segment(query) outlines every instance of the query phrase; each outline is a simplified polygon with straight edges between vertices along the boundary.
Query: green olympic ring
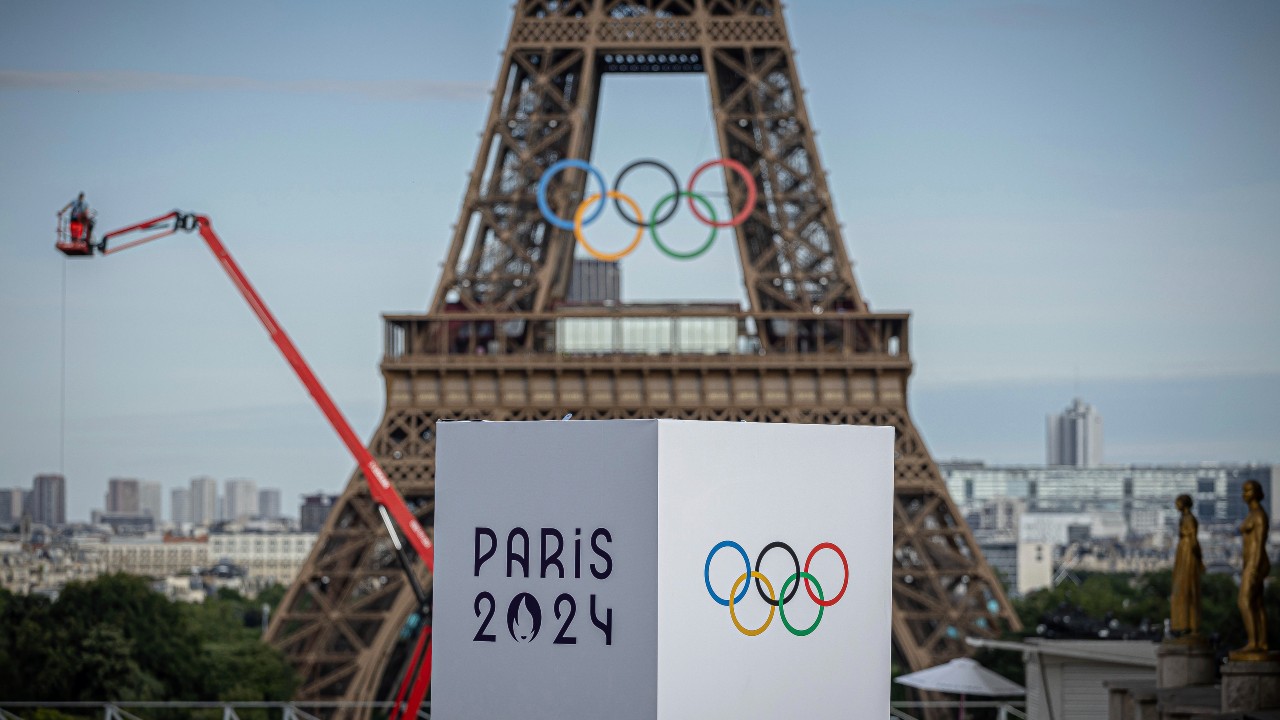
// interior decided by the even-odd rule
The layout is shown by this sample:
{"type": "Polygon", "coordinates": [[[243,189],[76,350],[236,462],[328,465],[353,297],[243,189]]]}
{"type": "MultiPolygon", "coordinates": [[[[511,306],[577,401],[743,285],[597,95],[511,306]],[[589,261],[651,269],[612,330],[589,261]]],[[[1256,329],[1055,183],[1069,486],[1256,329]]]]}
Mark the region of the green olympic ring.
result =
{"type": "Polygon", "coordinates": [[[696,258],[709,250],[716,238],[718,228],[714,223],[718,220],[712,204],[702,195],[686,190],[677,190],[666,195],[660,199],[654,207],[650,217],[649,228],[652,239],[659,250],[671,258],[679,260],[688,260],[696,258]],[[710,215],[711,223],[711,231],[705,242],[698,248],[690,252],[682,253],[668,248],[659,237],[657,230],[658,223],[657,218],[659,213],[668,202],[678,203],[679,197],[686,197],[699,202],[710,215]]]}
{"type": "MultiPolygon", "coordinates": [[[[824,605],[819,604],[818,616],[809,627],[803,630],[798,630],[789,623],[785,614],[785,603],[778,603],[780,619],[787,630],[796,636],[801,637],[811,634],[818,626],[823,616],[824,605]]],[[[799,572],[791,575],[783,584],[778,597],[785,597],[788,587],[801,578],[807,579],[816,587],[819,600],[825,600],[821,586],[816,577],[806,572],[799,572]]]]}

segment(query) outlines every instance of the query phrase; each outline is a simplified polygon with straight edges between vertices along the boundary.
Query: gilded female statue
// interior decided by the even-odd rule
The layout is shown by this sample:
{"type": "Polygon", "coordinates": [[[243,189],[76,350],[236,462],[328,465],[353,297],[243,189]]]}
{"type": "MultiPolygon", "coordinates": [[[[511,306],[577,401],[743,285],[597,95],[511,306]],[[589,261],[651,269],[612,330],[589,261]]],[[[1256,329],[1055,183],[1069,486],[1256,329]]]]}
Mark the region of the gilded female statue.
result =
{"type": "Polygon", "coordinates": [[[1200,639],[1199,632],[1201,609],[1201,576],[1205,571],[1200,545],[1198,541],[1198,521],[1192,512],[1193,500],[1189,495],[1183,494],[1177,497],[1175,503],[1181,515],[1172,581],[1171,610],[1171,629],[1176,636],[1182,637],[1184,642],[1193,642],[1200,639]]]}
{"type": "Polygon", "coordinates": [[[1270,564],[1266,549],[1266,543],[1269,530],[1269,518],[1261,503],[1265,496],[1260,483],[1250,479],[1243,485],[1243,498],[1249,508],[1249,513],[1240,528],[1243,541],[1243,560],[1238,605],[1243,617],[1247,640],[1246,646],[1230,653],[1230,659],[1236,661],[1264,661],[1269,659],[1267,636],[1267,620],[1263,594],[1264,584],[1270,572],[1270,564]]]}

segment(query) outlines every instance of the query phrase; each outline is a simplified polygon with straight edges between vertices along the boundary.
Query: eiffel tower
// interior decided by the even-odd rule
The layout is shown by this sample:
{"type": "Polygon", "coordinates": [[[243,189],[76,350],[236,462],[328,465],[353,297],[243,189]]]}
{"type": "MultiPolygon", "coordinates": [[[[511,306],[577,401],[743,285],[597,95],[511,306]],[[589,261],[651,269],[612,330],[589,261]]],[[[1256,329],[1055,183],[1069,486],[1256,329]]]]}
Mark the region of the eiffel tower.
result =
{"type": "MultiPolygon", "coordinates": [[[[907,383],[911,370],[907,314],[872,312],[857,288],[811,128],[779,0],[518,0],[481,144],[432,305],[425,315],[385,315],[386,410],[369,448],[426,527],[434,526],[434,426],[440,420],[509,420],[659,418],[888,425],[896,428],[893,629],[895,654],[902,665],[918,670],[968,653],[965,636],[991,637],[1019,624],[908,414],[907,383]],[[721,155],[745,165],[759,191],[745,221],[733,228],[749,306],[567,304],[576,238],[545,220],[535,194],[543,173],[558,160],[591,158],[602,76],[606,73],[705,73],[721,155]],[[728,327],[733,341],[711,352],[697,341],[696,327],[728,327]],[[660,337],[658,344],[638,348],[629,339],[660,337]],[[582,347],[583,328],[590,329],[596,346],[582,347]]],[[[416,604],[366,489],[365,479],[352,477],[270,628],[268,640],[284,651],[303,679],[299,697],[310,700],[389,699],[408,659],[417,622],[416,604]]],[[[559,217],[571,217],[590,181],[586,172],[559,172],[549,186],[548,201],[559,217]]],[[[726,171],[724,184],[732,208],[745,208],[749,191],[741,177],[726,171]]],[[[335,710],[334,715],[367,718],[368,711],[335,710]]],[[[431,577],[420,567],[420,581],[429,590],[431,577]]]]}

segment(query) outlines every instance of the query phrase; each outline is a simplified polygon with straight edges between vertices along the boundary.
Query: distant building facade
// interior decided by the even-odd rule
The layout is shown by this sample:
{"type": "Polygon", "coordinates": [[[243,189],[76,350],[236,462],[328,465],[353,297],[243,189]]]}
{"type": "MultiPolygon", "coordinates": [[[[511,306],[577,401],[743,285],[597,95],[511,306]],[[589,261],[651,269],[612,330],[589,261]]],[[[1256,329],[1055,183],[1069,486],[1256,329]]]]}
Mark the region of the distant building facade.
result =
{"type": "Polygon", "coordinates": [[[333,506],[339,497],[335,495],[315,494],[304,496],[300,511],[300,529],[304,532],[317,533],[322,529],[333,506]]]}
{"type": "Polygon", "coordinates": [[[251,576],[268,582],[291,583],[305,561],[318,536],[313,532],[296,533],[241,533],[229,534],[213,533],[208,538],[208,554],[211,562],[227,562],[246,568],[251,576]]]}
{"type": "Polygon", "coordinates": [[[258,515],[258,493],[255,480],[239,478],[226,481],[225,486],[225,512],[224,519],[232,521],[242,521],[258,515]]]}
{"type": "Polygon", "coordinates": [[[1015,552],[1016,572],[1006,580],[1008,588],[1018,595],[1023,595],[1035,590],[1051,586],[1054,575],[1055,547],[1049,543],[1043,542],[1028,541],[1017,543],[1015,552]]]}
{"type": "Polygon", "coordinates": [[[136,515],[140,513],[140,503],[139,480],[131,478],[110,478],[108,482],[108,488],[105,499],[105,510],[107,514],[116,515],[136,515]]]}
{"type": "Polygon", "coordinates": [[[211,524],[217,517],[217,482],[214,478],[202,476],[191,479],[190,484],[191,520],[193,524],[206,526],[211,524]]]}
{"type": "Polygon", "coordinates": [[[1052,466],[1096,467],[1102,464],[1103,442],[1103,425],[1102,416],[1080,398],[1075,398],[1072,404],[1061,413],[1048,416],[1046,422],[1046,464],[1052,466]]]}
{"type": "Polygon", "coordinates": [[[25,503],[28,492],[22,488],[5,488],[0,490],[0,524],[11,525],[19,523],[25,510],[25,503]]]}
{"type": "Polygon", "coordinates": [[[120,536],[142,536],[155,530],[155,521],[149,513],[114,513],[95,510],[91,514],[91,522],[96,525],[104,525],[109,526],[114,534],[120,536]]]}
{"type": "Polygon", "coordinates": [[[134,540],[114,540],[101,546],[99,550],[108,572],[121,572],[152,577],[161,577],[173,574],[188,573],[209,564],[208,543],[204,541],[169,542],[158,538],[147,538],[134,540]]]}
{"type": "Polygon", "coordinates": [[[66,488],[65,477],[60,474],[49,473],[35,476],[30,503],[30,513],[33,521],[50,526],[60,526],[66,524],[66,488]]]}
{"type": "Polygon", "coordinates": [[[1226,464],[1080,467],[1058,466],[988,466],[980,462],[945,462],[938,465],[952,497],[961,510],[987,560],[999,570],[1008,590],[1016,595],[1057,584],[1075,571],[1146,572],[1171,566],[1179,516],[1173,501],[1181,493],[1192,496],[1202,533],[1206,564],[1230,565],[1238,548],[1236,527],[1248,512],[1241,498],[1244,483],[1254,479],[1261,484],[1276,518],[1275,466],[1226,464]]]}
{"type": "Polygon", "coordinates": [[[175,525],[181,526],[181,525],[192,522],[191,499],[191,490],[183,488],[176,488],[171,491],[171,522],[175,525]]]}
{"type": "Polygon", "coordinates": [[[258,516],[268,519],[274,519],[282,517],[281,490],[272,488],[266,488],[258,491],[258,516]]]}
{"type": "Polygon", "coordinates": [[[163,488],[159,482],[141,481],[139,485],[139,512],[151,516],[155,524],[161,523],[163,518],[162,510],[163,496],[163,488]]]}
{"type": "MultiPolygon", "coordinates": [[[[67,582],[89,580],[107,572],[120,572],[160,579],[176,576],[205,577],[204,590],[210,589],[209,575],[219,575],[224,565],[230,564],[239,570],[240,582],[234,586],[241,591],[259,589],[273,583],[289,584],[302,566],[317,538],[316,534],[285,533],[219,533],[193,538],[154,535],[116,537],[86,536],[71,540],[61,539],[47,546],[29,547],[20,542],[0,540],[0,587],[18,593],[40,593],[55,597],[67,582]]],[[[106,518],[101,512],[95,512],[95,521],[106,518]]],[[[127,516],[133,522],[139,516],[127,516]]]]}
{"type": "Polygon", "coordinates": [[[1238,524],[1248,512],[1241,497],[1244,483],[1253,479],[1262,484],[1273,518],[1280,509],[1273,481],[1276,466],[1257,464],[1137,465],[1091,467],[989,466],[982,463],[943,463],[939,467],[952,497],[969,518],[993,501],[1020,500],[1029,513],[1116,513],[1128,535],[1144,535],[1169,525],[1177,515],[1172,501],[1180,494],[1191,495],[1201,525],[1238,524]]]}

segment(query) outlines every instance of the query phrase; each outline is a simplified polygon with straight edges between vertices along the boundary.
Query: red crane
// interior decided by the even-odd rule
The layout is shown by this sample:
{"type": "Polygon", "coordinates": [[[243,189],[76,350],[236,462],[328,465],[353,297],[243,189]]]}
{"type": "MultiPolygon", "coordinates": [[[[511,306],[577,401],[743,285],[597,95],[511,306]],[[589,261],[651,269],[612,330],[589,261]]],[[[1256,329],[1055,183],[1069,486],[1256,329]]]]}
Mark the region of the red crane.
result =
{"type": "Polygon", "coordinates": [[[106,256],[182,231],[198,231],[232,282],[237,288],[361,469],[407,578],[418,599],[424,622],[389,719],[416,716],[430,683],[431,656],[429,602],[404,551],[392,521],[403,532],[416,553],[429,570],[435,569],[433,543],[383,470],[357,436],[326,390],[215,233],[207,216],[176,211],[104,234],[96,245],[84,226],[75,221],[68,223],[59,212],[56,248],[68,256],[92,256],[95,250],[106,256]],[[107,241],[135,233],[153,233],[110,248],[107,241]]]}

